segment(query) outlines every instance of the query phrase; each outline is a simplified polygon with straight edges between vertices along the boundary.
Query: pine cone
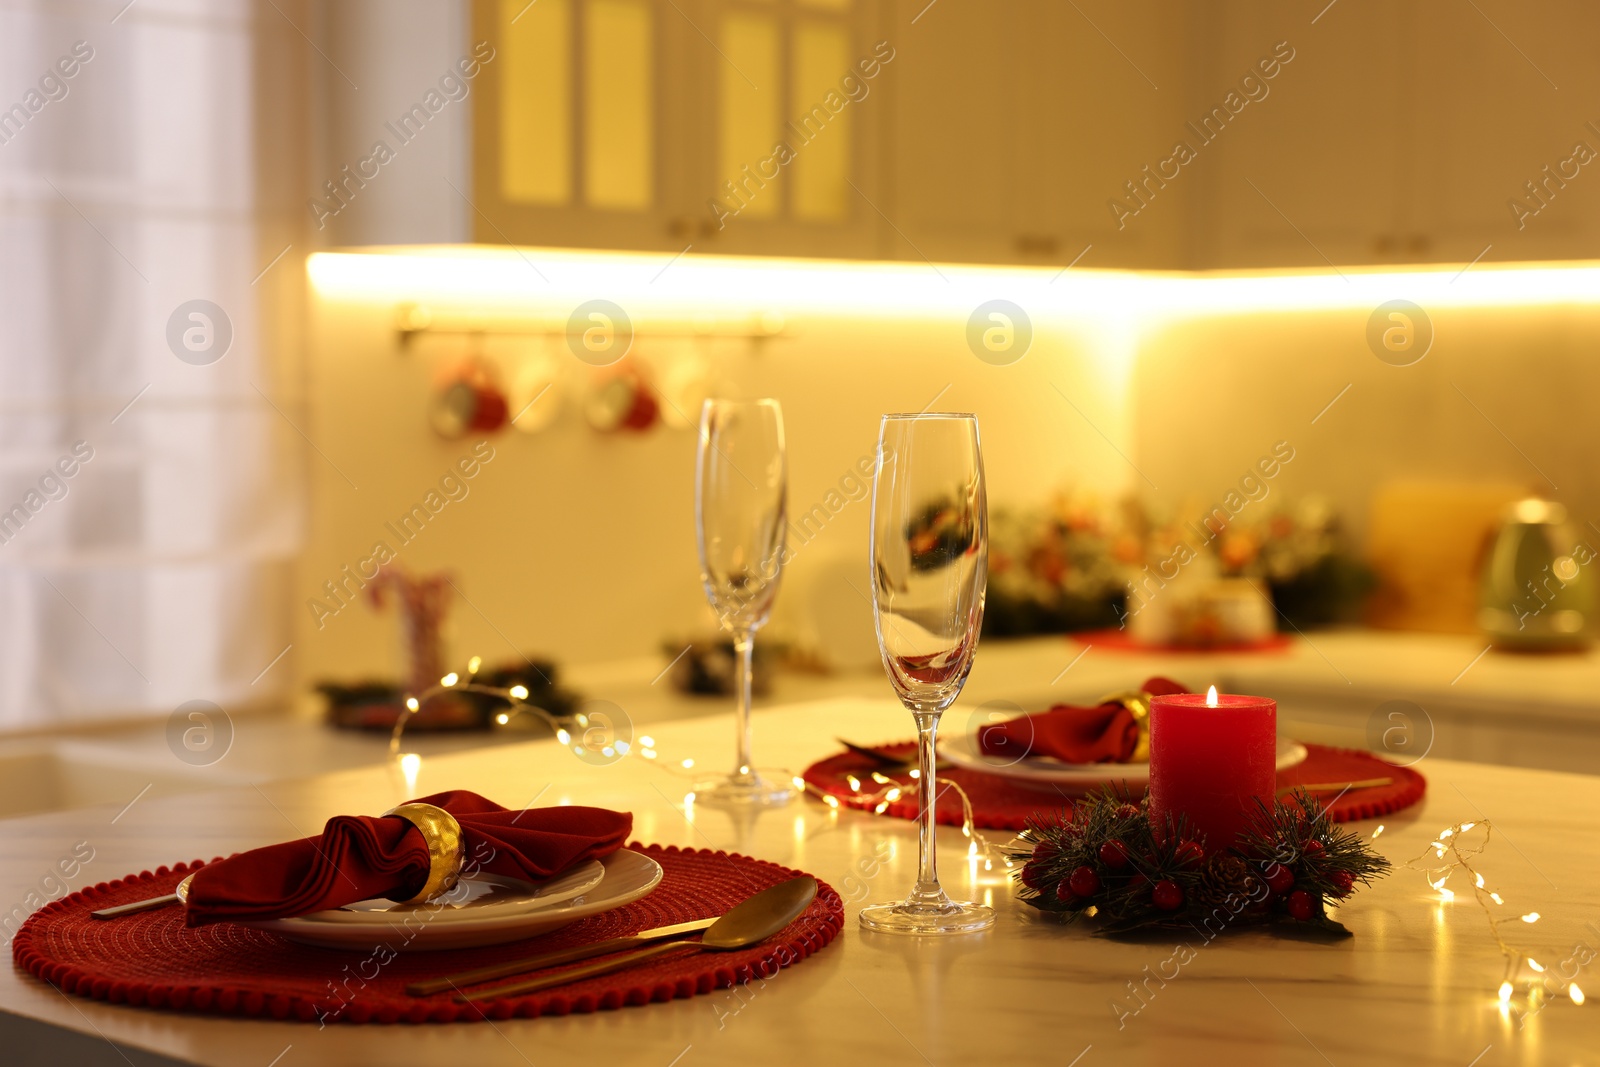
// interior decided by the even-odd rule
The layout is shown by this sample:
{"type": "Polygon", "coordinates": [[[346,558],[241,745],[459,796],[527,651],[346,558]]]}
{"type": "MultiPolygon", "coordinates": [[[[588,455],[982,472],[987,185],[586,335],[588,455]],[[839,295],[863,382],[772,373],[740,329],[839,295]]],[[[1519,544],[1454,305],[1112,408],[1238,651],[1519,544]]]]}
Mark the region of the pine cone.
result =
{"type": "Polygon", "coordinates": [[[1215,857],[1203,867],[1193,894],[1193,902],[1202,912],[1232,904],[1230,910],[1237,911],[1250,899],[1252,887],[1257,877],[1245,861],[1231,854],[1224,854],[1215,857]]]}

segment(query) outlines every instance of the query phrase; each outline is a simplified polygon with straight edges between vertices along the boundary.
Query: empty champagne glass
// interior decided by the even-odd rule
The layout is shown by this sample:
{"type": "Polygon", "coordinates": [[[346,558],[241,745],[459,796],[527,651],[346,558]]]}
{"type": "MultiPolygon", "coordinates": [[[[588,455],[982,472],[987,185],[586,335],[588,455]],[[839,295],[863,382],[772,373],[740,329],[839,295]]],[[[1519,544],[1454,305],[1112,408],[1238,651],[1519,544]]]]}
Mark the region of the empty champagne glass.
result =
{"type": "Polygon", "coordinates": [[[741,400],[707,399],[702,408],[696,470],[696,522],[703,586],[722,627],[732,635],[737,661],[737,756],[733,774],[694,785],[696,800],[746,805],[778,805],[788,802],[796,793],[787,771],[765,778],[754,769],[751,753],[751,669],[754,632],[766,623],[777,591],[786,549],[786,454],[781,407],[775,399],[741,400]]]}
{"type": "Polygon", "coordinates": [[[860,912],[861,925],[872,930],[921,934],[947,934],[983,930],[994,924],[994,912],[986,906],[950,900],[938,883],[935,830],[935,747],[938,719],[960,693],[972,664],[984,610],[988,548],[986,496],[978,423],[975,414],[886,414],[881,421],[870,540],[872,595],[878,644],[887,675],[897,695],[916,720],[919,749],[919,876],[910,896],[902,902],[873,905],[860,912]]]}

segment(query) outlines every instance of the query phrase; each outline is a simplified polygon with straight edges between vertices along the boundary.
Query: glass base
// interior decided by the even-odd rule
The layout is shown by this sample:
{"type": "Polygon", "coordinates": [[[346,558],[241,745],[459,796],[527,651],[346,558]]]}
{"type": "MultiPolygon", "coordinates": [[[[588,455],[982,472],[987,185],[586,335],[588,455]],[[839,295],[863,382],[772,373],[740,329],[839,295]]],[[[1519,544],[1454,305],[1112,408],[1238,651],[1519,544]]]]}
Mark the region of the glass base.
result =
{"type": "Polygon", "coordinates": [[[860,913],[860,923],[864,929],[883,932],[923,935],[973,933],[991,928],[995,921],[995,914],[992,908],[968,902],[950,901],[940,904],[927,904],[908,901],[867,906],[860,913]]]}
{"type": "Polygon", "coordinates": [[[696,803],[712,806],[743,807],[779,807],[787,804],[797,796],[797,791],[789,775],[782,771],[772,771],[772,777],[765,777],[758,772],[747,775],[727,775],[696,782],[692,786],[696,803]]]}

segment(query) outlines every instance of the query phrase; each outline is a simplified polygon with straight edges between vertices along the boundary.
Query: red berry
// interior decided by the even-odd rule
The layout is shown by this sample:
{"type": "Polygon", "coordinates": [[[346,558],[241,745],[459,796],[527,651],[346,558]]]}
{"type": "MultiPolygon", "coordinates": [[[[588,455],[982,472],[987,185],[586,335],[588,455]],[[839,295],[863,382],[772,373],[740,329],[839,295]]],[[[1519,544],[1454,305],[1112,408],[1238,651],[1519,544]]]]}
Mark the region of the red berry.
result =
{"type": "Polygon", "coordinates": [[[1283,864],[1273,863],[1264,871],[1264,878],[1268,885],[1274,893],[1281,894],[1285,893],[1293,886],[1295,879],[1293,872],[1283,864]]]}
{"type": "Polygon", "coordinates": [[[1199,842],[1191,840],[1180,844],[1174,851],[1174,857],[1177,862],[1187,867],[1199,867],[1205,858],[1205,852],[1203,847],[1199,842]]]}
{"type": "Polygon", "coordinates": [[[1098,856],[1102,864],[1112,870],[1119,871],[1125,869],[1129,863],[1129,857],[1125,846],[1119,840],[1108,840],[1099,847],[1098,856]]]}
{"type": "Polygon", "coordinates": [[[1315,898],[1305,890],[1296,890],[1288,895],[1287,907],[1291,916],[1297,920],[1302,921],[1308,920],[1313,916],[1315,898]]]}
{"type": "Polygon", "coordinates": [[[1020,881],[1029,888],[1039,890],[1044,867],[1038,862],[1028,862],[1023,867],[1020,874],[1020,881]]]}
{"type": "Polygon", "coordinates": [[[1100,889],[1100,879],[1094,870],[1087,866],[1080,866],[1071,873],[1068,882],[1071,892],[1077,896],[1086,898],[1091,897],[1100,889]]]}
{"type": "Polygon", "coordinates": [[[1335,888],[1335,894],[1341,898],[1349,894],[1354,884],[1354,876],[1348,871],[1340,870],[1332,873],[1330,880],[1335,888]]]}
{"type": "Polygon", "coordinates": [[[1322,842],[1316,839],[1311,839],[1305,843],[1302,850],[1303,854],[1313,858],[1321,856],[1325,851],[1322,842]]]}
{"type": "Polygon", "coordinates": [[[1184,898],[1183,890],[1175,883],[1169,880],[1162,880],[1154,884],[1152,891],[1152,900],[1156,907],[1168,911],[1174,911],[1182,906],[1184,898]]]}
{"type": "Polygon", "coordinates": [[[1068,881],[1062,881],[1056,886],[1055,895],[1058,902],[1069,905],[1076,902],[1077,896],[1072,891],[1068,881]]]}
{"type": "Polygon", "coordinates": [[[1117,809],[1116,813],[1117,817],[1125,819],[1137,818],[1142,814],[1137,806],[1123,802],[1117,809]]]}

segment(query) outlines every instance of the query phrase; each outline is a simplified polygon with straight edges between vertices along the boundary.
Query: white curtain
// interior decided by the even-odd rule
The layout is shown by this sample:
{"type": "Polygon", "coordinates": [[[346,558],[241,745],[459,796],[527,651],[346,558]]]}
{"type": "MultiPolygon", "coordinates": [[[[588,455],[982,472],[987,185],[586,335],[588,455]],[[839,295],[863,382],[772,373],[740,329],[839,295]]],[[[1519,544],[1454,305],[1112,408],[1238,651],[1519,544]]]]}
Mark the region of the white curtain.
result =
{"type": "Polygon", "coordinates": [[[0,0],[0,731],[140,715],[165,715],[187,700],[206,699],[228,708],[271,701],[290,681],[289,655],[267,669],[289,644],[288,565],[300,532],[296,407],[283,399],[278,355],[263,350],[268,288],[302,270],[304,249],[291,248],[273,265],[282,243],[263,240],[256,138],[254,8],[247,0],[145,0],[71,4],[50,0],[0,0]],[[169,322],[181,305],[208,300],[223,313],[178,314],[178,344],[169,344],[169,322]],[[226,325],[233,336],[224,356],[214,357],[226,325]]]}

